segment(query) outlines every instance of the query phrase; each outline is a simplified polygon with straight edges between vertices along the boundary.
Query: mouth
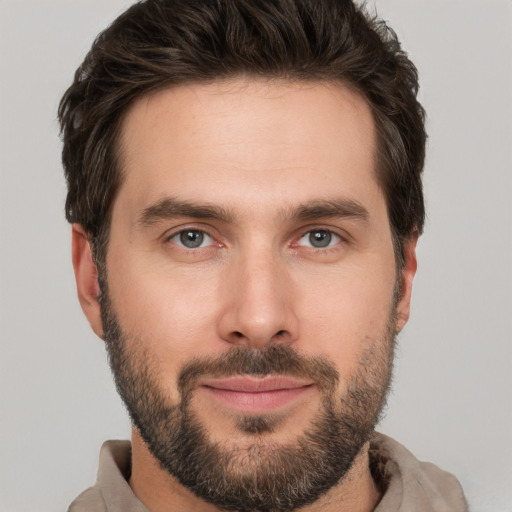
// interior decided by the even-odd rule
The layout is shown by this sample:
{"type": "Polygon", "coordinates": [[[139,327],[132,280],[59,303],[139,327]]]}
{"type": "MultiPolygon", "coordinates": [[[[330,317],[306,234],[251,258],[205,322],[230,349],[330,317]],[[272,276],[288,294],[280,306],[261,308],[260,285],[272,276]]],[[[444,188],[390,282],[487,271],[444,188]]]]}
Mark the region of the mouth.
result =
{"type": "Polygon", "coordinates": [[[205,379],[200,382],[198,387],[209,395],[212,399],[241,412],[256,414],[268,413],[292,403],[303,397],[315,387],[313,382],[282,376],[266,376],[261,378],[250,376],[234,376],[234,377],[215,379],[205,379]]]}

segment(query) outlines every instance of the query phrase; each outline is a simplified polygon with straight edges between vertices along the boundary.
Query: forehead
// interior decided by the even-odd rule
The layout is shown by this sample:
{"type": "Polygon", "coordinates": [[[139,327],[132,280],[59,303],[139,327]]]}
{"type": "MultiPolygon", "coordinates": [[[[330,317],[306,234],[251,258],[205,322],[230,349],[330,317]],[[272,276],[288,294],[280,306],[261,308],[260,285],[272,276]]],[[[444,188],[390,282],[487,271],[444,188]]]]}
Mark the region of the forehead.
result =
{"type": "Polygon", "coordinates": [[[327,199],[330,192],[341,195],[381,194],[375,176],[375,129],[370,107],[360,95],[343,86],[324,83],[292,83],[284,81],[239,79],[230,81],[174,87],[141,98],[130,107],[123,120],[120,142],[120,162],[124,177],[117,202],[129,201],[132,208],[141,209],[169,194],[187,200],[232,204],[261,204],[262,209],[278,202],[307,202],[313,195],[317,199],[327,199]]]}

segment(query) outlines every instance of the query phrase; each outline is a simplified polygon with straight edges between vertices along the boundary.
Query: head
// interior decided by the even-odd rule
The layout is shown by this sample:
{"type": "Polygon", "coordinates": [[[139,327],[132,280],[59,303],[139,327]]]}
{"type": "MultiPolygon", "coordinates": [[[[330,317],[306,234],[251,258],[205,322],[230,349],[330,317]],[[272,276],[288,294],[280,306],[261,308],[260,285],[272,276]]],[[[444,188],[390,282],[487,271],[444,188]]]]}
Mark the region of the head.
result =
{"type": "Polygon", "coordinates": [[[416,97],[418,86],[416,69],[402,50],[394,32],[382,21],[368,16],[350,0],[288,0],[255,2],[240,0],[215,1],[151,1],[137,2],[98,36],[82,65],[77,69],[73,83],[62,99],[58,112],[64,141],[63,162],[68,185],[66,216],[69,222],[81,224],[90,236],[100,260],[104,259],[113,203],[124,178],[119,163],[119,134],[124,114],[136,99],[161,89],[194,83],[206,83],[244,76],[273,79],[277,78],[306,83],[319,81],[346,85],[364,97],[371,109],[377,132],[376,177],[385,195],[398,265],[403,261],[403,242],[422,232],[425,215],[421,181],[425,152],[424,112],[416,97]]]}
{"type": "Polygon", "coordinates": [[[392,31],[347,1],[321,0],[244,1],[154,1],[136,3],[98,37],[61,103],[60,116],[64,138],[63,160],[69,189],[65,212],[74,226],[74,262],[81,304],[95,332],[105,339],[117,386],[128,408],[137,433],[164,470],[203,499],[231,510],[289,510],[317,500],[351,471],[378,421],[390,382],[395,335],[407,321],[412,280],[416,267],[414,247],[424,219],[421,179],[425,142],[423,111],[416,99],[417,72],[403,53],[392,31]]]}

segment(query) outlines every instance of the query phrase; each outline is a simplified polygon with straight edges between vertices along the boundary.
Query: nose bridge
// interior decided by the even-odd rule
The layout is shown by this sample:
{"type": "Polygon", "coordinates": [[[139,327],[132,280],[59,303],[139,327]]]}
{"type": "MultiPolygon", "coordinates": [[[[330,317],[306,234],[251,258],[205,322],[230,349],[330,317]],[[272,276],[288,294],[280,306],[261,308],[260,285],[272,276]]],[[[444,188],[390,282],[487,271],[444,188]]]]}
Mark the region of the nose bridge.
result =
{"type": "Polygon", "coordinates": [[[276,315],[284,300],[283,294],[284,290],[280,290],[280,286],[284,280],[283,271],[279,269],[279,264],[276,257],[272,255],[260,253],[244,260],[241,266],[241,270],[239,276],[240,282],[239,286],[242,297],[241,306],[245,306],[248,312],[252,311],[251,317],[255,319],[260,315],[262,320],[266,317],[271,318],[271,316],[276,315]]]}
{"type": "Polygon", "coordinates": [[[278,342],[290,343],[297,337],[298,325],[294,310],[291,289],[291,281],[283,260],[278,253],[267,246],[262,245],[258,248],[254,247],[240,255],[236,264],[231,270],[231,277],[232,295],[223,314],[222,325],[223,337],[232,343],[249,345],[255,348],[278,342]]]}

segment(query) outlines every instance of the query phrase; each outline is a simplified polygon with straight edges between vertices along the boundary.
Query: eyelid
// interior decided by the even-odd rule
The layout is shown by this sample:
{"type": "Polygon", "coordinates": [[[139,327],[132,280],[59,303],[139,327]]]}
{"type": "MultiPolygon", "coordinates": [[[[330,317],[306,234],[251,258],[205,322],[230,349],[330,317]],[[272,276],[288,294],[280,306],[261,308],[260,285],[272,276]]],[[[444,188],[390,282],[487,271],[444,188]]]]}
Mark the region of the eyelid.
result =
{"type": "MultiPolygon", "coordinates": [[[[220,247],[225,246],[216,230],[210,226],[199,225],[192,222],[190,223],[185,223],[167,230],[159,238],[164,243],[169,243],[173,237],[175,237],[186,231],[196,231],[202,233],[211,239],[210,244],[194,249],[188,248],[178,243],[174,243],[174,245],[186,250],[193,250],[204,249],[216,245],[220,247]]],[[[339,239],[335,244],[324,247],[325,248],[310,246],[309,248],[314,250],[325,251],[333,248],[342,243],[348,243],[352,239],[351,235],[339,227],[314,224],[302,227],[291,240],[290,247],[295,248],[301,247],[298,242],[305,236],[316,231],[324,231],[330,233],[339,239]]]]}
{"type": "Polygon", "coordinates": [[[343,238],[339,234],[332,230],[324,229],[311,229],[305,232],[304,234],[297,238],[296,242],[294,243],[295,247],[306,248],[304,249],[315,251],[321,251],[323,252],[335,249],[343,242],[343,238]],[[328,234],[330,238],[325,246],[316,246],[312,243],[311,238],[312,234],[320,232],[328,234]]]}
{"type": "Polygon", "coordinates": [[[335,226],[314,224],[302,227],[298,232],[296,236],[293,237],[293,243],[295,243],[306,235],[312,232],[319,231],[324,231],[332,234],[336,236],[343,242],[347,242],[352,239],[351,235],[343,229],[335,226]]]}
{"type": "Polygon", "coordinates": [[[212,233],[213,230],[208,227],[199,226],[193,223],[191,224],[185,224],[178,226],[172,228],[166,231],[160,238],[163,243],[171,243],[186,250],[196,250],[200,248],[204,249],[211,246],[215,244],[222,245],[218,240],[219,237],[212,233]],[[176,237],[182,233],[189,231],[194,231],[202,233],[211,239],[211,243],[205,246],[194,249],[188,248],[178,243],[171,242],[172,238],[176,237]]]}
{"type": "Polygon", "coordinates": [[[213,245],[214,239],[207,233],[203,231],[192,229],[185,229],[171,236],[168,240],[171,241],[177,245],[186,249],[193,250],[204,248],[213,245]],[[181,235],[185,233],[191,233],[191,232],[195,233],[200,234],[203,238],[200,245],[196,247],[187,247],[181,240],[181,235]]]}

